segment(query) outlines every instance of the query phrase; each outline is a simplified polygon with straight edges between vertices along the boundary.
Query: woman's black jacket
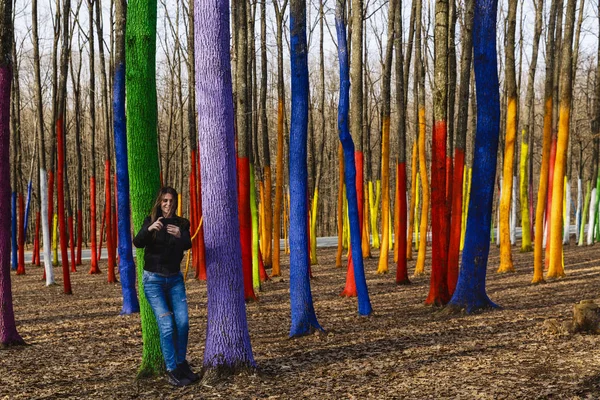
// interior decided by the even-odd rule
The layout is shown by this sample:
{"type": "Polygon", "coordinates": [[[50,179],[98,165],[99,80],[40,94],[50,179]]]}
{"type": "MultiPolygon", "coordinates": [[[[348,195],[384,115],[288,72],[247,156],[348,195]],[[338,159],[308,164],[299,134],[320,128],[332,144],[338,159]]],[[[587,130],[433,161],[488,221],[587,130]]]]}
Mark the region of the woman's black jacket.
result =
{"type": "Polygon", "coordinates": [[[145,218],[142,227],[133,240],[133,244],[138,248],[145,248],[144,261],[144,270],[167,276],[177,274],[180,270],[180,266],[185,250],[191,249],[190,225],[189,221],[184,218],[176,216],[166,219],[162,218],[163,228],[158,231],[148,231],[148,227],[153,223],[150,216],[145,218]],[[167,232],[166,227],[169,224],[175,225],[180,228],[181,236],[177,238],[167,232]]]}

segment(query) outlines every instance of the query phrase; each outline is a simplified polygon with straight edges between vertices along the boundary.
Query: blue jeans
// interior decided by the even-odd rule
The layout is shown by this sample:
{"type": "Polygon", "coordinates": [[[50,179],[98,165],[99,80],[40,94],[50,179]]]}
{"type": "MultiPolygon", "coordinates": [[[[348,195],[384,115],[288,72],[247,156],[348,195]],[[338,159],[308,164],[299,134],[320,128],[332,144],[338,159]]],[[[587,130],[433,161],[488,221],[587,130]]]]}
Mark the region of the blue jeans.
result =
{"type": "Polygon", "coordinates": [[[172,371],[186,359],[189,326],[188,311],[184,281],[181,273],[167,277],[150,272],[144,270],[143,275],[144,292],[157,320],[160,338],[160,344],[167,370],[172,371]]]}

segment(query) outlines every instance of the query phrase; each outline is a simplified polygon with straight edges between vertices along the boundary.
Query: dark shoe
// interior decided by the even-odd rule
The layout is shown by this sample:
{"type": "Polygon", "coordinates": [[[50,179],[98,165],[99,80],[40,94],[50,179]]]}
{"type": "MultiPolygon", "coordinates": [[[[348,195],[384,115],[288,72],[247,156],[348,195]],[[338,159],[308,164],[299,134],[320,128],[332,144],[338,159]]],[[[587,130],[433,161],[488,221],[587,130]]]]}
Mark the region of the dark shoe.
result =
{"type": "Polygon", "coordinates": [[[181,387],[186,386],[191,384],[193,382],[187,378],[185,374],[179,366],[175,370],[171,371],[167,371],[166,375],[168,383],[174,386],[181,387]]]}
{"type": "Polygon", "coordinates": [[[181,371],[182,371],[183,375],[192,383],[196,382],[200,379],[198,374],[194,373],[186,359],[183,363],[179,364],[178,363],[177,369],[181,371]]]}

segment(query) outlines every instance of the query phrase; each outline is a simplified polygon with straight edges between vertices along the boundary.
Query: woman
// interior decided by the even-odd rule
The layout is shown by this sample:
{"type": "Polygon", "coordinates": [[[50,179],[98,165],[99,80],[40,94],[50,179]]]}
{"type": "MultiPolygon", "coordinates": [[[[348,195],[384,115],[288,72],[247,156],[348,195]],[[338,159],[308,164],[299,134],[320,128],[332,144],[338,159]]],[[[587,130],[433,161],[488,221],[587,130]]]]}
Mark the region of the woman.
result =
{"type": "Polygon", "coordinates": [[[191,248],[190,225],[188,220],[175,215],[178,204],[178,194],[172,187],[163,187],[159,192],[151,213],[144,221],[141,229],[132,241],[136,248],[145,248],[143,279],[144,292],[157,320],[160,337],[160,343],[167,370],[167,379],[170,384],[177,386],[189,385],[200,378],[193,372],[186,360],[189,324],[185,285],[179,268],[185,251],[191,248]]]}

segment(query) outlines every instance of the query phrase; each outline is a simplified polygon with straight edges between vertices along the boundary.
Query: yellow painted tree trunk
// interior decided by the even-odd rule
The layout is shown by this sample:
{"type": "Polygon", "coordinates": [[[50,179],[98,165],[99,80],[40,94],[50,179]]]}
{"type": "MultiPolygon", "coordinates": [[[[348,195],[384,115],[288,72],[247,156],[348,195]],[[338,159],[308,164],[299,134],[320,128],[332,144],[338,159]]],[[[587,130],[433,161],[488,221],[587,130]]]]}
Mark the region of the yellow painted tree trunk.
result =
{"type": "Polygon", "coordinates": [[[377,222],[378,210],[381,188],[381,180],[376,180],[375,188],[372,181],[368,183],[369,198],[370,212],[370,219],[372,238],[372,247],[376,249],[380,249],[379,231],[378,233],[377,222]]]}
{"type": "Polygon", "coordinates": [[[420,106],[419,111],[419,166],[423,196],[420,221],[420,237],[417,261],[414,274],[415,276],[424,274],[427,238],[428,216],[430,199],[429,184],[427,174],[425,132],[426,127],[425,118],[425,108],[420,106]]]}
{"type": "Polygon", "coordinates": [[[379,274],[388,272],[388,260],[390,240],[390,222],[389,218],[390,212],[389,185],[389,144],[390,140],[389,135],[389,130],[390,122],[389,117],[384,117],[382,129],[382,169],[381,173],[382,187],[382,237],[378,267],[377,272],[379,274]]]}
{"type": "Polygon", "coordinates": [[[504,158],[503,165],[503,185],[500,206],[500,265],[497,272],[502,273],[514,271],[511,248],[510,233],[510,216],[511,198],[513,182],[513,174],[514,152],[516,125],[516,98],[509,98],[508,102],[504,158]]]}
{"type": "Polygon", "coordinates": [[[311,248],[310,255],[310,264],[314,265],[318,264],[317,253],[317,230],[318,196],[318,189],[319,188],[315,187],[314,192],[311,210],[310,217],[311,217],[310,224],[310,244],[311,248]]]}
{"type": "Polygon", "coordinates": [[[461,238],[460,245],[460,250],[462,251],[464,247],[464,242],[467,222],[469,201],[470,201],[471,180],[472,176],[472,168],[468,168],[468,171],[466,168],[464,174],[464,194],[463,196],[464,202],[462,210],[461,238]]]}
{"type": "Polygon", "coordinates": [[[528,199],[528,167],[527,169],[529,146],[524,140],[521,145],[520,170],[520,196],[522,227],[522,241],[521,252],[529,252],[533,250],[530,231],[530,221],[528,199]]]}
{"type": "Polygon", "coordinates": [[[369,200],[368,196],[364,196],[363,213],[364,219],[362,229],[362,243],[361,245],[363,258],[371,258],[371,253],[370,249],[371,247],[370,241],[369,222],[369,200]]]}

